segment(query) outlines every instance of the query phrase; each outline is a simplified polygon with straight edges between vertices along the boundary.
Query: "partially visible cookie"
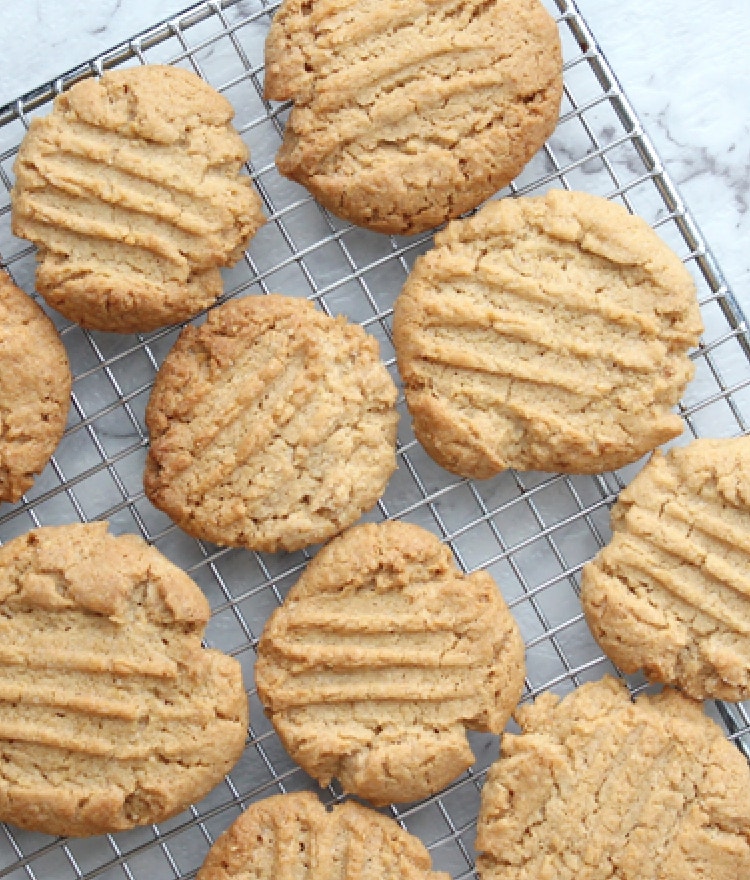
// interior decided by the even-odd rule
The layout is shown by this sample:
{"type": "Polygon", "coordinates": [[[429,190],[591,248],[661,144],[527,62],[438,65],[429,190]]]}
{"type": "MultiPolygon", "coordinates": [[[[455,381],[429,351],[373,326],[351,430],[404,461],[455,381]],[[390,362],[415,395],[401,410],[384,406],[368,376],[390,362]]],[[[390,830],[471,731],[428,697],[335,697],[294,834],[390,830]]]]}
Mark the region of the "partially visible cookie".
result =
{"type": "Polygon", "coordinates": [[[702,439],[663,454],[657,451],[643,470],[622,493],[612,511],[613,538],[582,571],[581,598],[589,627],[604,651],[627,673],[642,668],[650,679],[678,685],[696,699],[750,700],[750,436],[728,440],[702,439]]]}
{"type": "Polygon", "coordinates": [[[90,836],[163,821],[207,794],[235,764],[245,745],[249,709],[238,662],[219,652],[200,647],[209,614],[208,602],[193,581],[152,547],[133,535],[111,536],[104,522],[37,529],[0,547],[0,820],[29,830],[57,835],[90,836]]]}
{"type": "Polygon", "coordinates": [[[422,843],[387,817],[351,801],[326,809],[314,794],[307,792],[273,796],[252,804],[214,844],[197,876],[197,880],[294,880],[298,878],[341,878],[347,880],[450,880],[448,873],[431,871],[431,858],[422,843]]]}
{"type": "Polygon", "coordinates": [[[644,221],[605,199],[578,192],[552,191],[542,198],[505,199],[485,205],[473,218],[454,222],[435,238],[436,247],[418,259],[395,305],[394,342],[415,434],[431,456],[446,469],[465,476],[485,479],[507,468],[592,474],[621,467],[683,432],[682,420],[671,411],[695,371],[687,353],[697,342],[702,329],[694,282],[680,260],[644,221]]]}
{"type": "Polygon", "coordinates": [[[42,471],[63,435],[69,404],[72,379],[66,351],[53,324],[41,308],[4,273],[0,271],[0,501],[16,502],[33,483],[34,475],[42,471]]]}
{"type": "Polygon", "coordinates": [[[516,176],[543,144],[557,123],[562,92],[562,54],[556,25],[539,0],[414,0],[410,2],[355,0],[284,0],[273,20],[266,44],[265,97],[295,102],[276,161],[279,172],[305,185],[325,207],[343,218],[384,233],[414,233],[433,227],[480,204],[516,176]]]}
{"type": "Polygon", "coordinates": [[[395,466],[397,389],[379,358],[377,340],[343,318],[332,319],[316,309],[307,300],[271,295],[232,300],[212,311],[203,327],[185,329],[159,371],[146,413],[151,442],[144,480],[147,496],[189,534],[221,544],[267,551],[294,550],[328,539],[350,525],[378,501],[395,466]]]}
{"type": "Polygon", "coordinates": [[[466,735],[467,729],[500,733],[521,696],[524,680],[524,649],[518,628],[491,576],[482,570],[467,576],[458,571],[449,548],[430,533],[414,525],[394,521],[353,527],[321,550],[268,621],[259,643],[255,674],[259,697],[289,754],[323,786],[336,777],[344,789],[378,804],[416,800],[438,791],[475,762],[466,735]]]}
{"type": "Polygon", "coordinates": [[[523,733],[503,736],[500,760],[492,766],[483,790],[477,837],[477,866],[481,880],[673,880],[736,880],[750,876],[750,770],[742,754],[726,740],[720,728],[704,714],[700,704],[669,690],[657,696],[643,695],[633,704],[625,687],[611,678],[585,685],[563,699],[546,693],[516,714],[523,733]]]}
{"type": "Polygon", "coordinates": [[[11,194],[13,233],[33,241],[38,247],[37,289],[52,307],[84,327],[120,332],[144,331],[190,318],[215,301],[223,291],[219,268],[236,262],[248,240],[264,222],[259,199],[249,179],[238,174],[248,155],[243,141],[231,125],[234,112],[230,102],[193,73],[177,68],[155,65],[108,71],[99,79],[84,80],[56,98],[52,113],[31,123],[14,166],[16,182],[11,194]]]}

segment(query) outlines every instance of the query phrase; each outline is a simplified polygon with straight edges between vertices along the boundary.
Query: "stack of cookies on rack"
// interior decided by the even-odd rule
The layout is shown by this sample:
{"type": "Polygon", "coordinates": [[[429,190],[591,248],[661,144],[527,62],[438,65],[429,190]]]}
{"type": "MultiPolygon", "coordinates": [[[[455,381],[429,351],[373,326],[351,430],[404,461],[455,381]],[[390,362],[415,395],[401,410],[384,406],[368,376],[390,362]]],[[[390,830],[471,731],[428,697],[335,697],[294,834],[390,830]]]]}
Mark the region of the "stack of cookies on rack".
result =
{"type": "MultiPolygon", "coordinates": [[[[325,542],[262,630],[255,669],[256,693],[287,752],[314,779],[380,806],[435,797],[475,763],[467,731],[502,734],[513,714],[522,732],[502,735],[502,756],[488,773],[478,823],[478,871],[483,880],[687,878],[735,879],[750,874],[750,768],[696,701],[750,698],[750,481],[750,439],[706,440],[654,455],[612,509],[613,539],[583,570],[581,600],[592,634],[615,663],[669,686],[632,702],[626,687],[610,677],[518,709],[525,683],[524,640],[497,585],[486,571],[462,572],[444,542],[408,522],[356,523],[376,506],[397,466],[397,389],[374,340],[362,327],[290,295],[249,296],[223,302],[220,269],[236,262],[265,219],[251,179],[239,172],[248,155],[227,101],[193,74],[172,67],[142,66],[82,81],[56,99],[52,114],[33,122],[16,161],[13,230],[38,245],[37,290],[50,306],[85,328],[131,334],[208,316],[185,327],[159,369],[145,416],[151,440],[143,483],[149,500],[191,536],[220,545],[270,553],[299,551],[325,542]]],[[[283,0],[266,42],[266,96],[294,102],[276,164],[333,214],[377,233],[412,234],[448,222],[412,270],[395,304],[392,335],[415,438],[441,467],[468,479],[488,479],[509,468],[595,475],[630,464],[683,433],[683,422],[673,411],[694,373],[690,354],[703,332],[694,283],[680,260],[646,223],[605,198],[569,191],[484,202],[518,175],[555,129],[562,93],[562,59],[557,27],[538,0],[380,0],[283,0]]],[[[114,537],[99,523],[35,529],[0,548],[0,819],[34,831],[83,837],[163,821],[210,791],[242,755],[249,721],[247,697],[238,661],[199,644],[210,614],[207,600],[189,576],[135,536],[114,537]]],[[[438,878],[425,847],[393,821],[350,800],[329,810],[310,792],[257,801],[215,842],[198,879],[318,877],[438,878]]],[[[0,296],[0,500],[16,502],[48,460],[62,434],[71,381],[64,346],[42,309],[3,277],[0,296]],[[42,341],[45,359],[31,365],[27,353],[42,341]]]]}

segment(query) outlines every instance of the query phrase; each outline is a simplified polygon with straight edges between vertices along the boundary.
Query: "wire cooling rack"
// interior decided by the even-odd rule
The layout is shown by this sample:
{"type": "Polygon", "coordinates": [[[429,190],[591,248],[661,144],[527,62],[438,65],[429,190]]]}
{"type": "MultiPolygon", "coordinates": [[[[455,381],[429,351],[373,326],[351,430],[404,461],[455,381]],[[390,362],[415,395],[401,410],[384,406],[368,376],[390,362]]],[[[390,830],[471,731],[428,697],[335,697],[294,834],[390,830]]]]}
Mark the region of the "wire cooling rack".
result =
{"type": "MultiPolygon", "coordinates": [[[[328,314],[344,313],[379,338],[382,356],[397,381],[391,334],[392,305],[416,257],[431,245],[431,236],[389,237],[353,228],[323,211],[304,189],[278,176],[274,163],[289,105],[270,105],[262,99],[263,41],[276,3],[257,0],[204,2],[0,110],[0,261],[21,287],[33,293],[34,250],[11,235],[9,195],[14,158],[31,117],[49,112],[54,96],[80,79],[112,67],[171,62],[199,73],[235,105],[237,126],[251,149],[250,173],[263,199],[269,220],[237,266],[225,273],[226,296],[279,292],[311,298],[328,314]]],[[[305,566],[308,554],[267,555],[215,547],[189,538],[145,500],[141,483],[147,445],[144,412],[153,378],[180,328],[133,336],[88,332],[54,315],[75,372],[68,430],[48,467],[19,504],[0,506],[0,544],[38,526],[108,518],[115,533],[138,532],[191,574],[208,596],[213,612],[205,643],[231,653],[242,665],[248,687],[252,686],[256,642],[265,621],[305,566]]],[[[609,508],[638,466],[590,478],[507,472],[490,481],[476,483],[453,477],[434,464],[414,439],[402,398],[397,473],[370,519],[394,517],[418,523],[448,542],[463,570],[487,569],[495,578],[521,626],[527,649],[526,700],[549,688],[561,693],[614,669],[602,656],[585,626],[578,597],[579,570],[609,537],[609,508]]],[[[679,408],[687,427],[681,443],[693,436],[732,436],[746,431],[750,412],[750,345],[742,316],[701,237],[574,2],[548,0],[558,22],[565,56],[565,91],[560,123],[549,143],[504,194],[539,194],[553,187],[581,189],[619,201],[648,220],[683,259],[697,281],[706,333],[695,357],[696,376],[679,408]]],[[[290,760],[263,714],[254,690],[250,689],[251,725],[247,747],[236,769],[205,800],[163,825],[87,840],[58,840],[0,825],[0,879],[126,878],[155,880],[193,877],[214,838],[251,802],[278,792],[316,787],[290,760]]],[[[392,810],[392,815],[430,847],[435,867],[457,878],[474,878],[474,836],[481,784],[487,767],[497,757],[497,737],[471,735],[478,763],[437,797],[392,810]]],[[[737,745],[750,757],[749,706],[717,704],[711,711],[737,745]]],[[[627,683],[636,691],[644,682],[634,676],[627,683]]],[[[330,799],[341,796],[335,786],[324,794],[330,799]]]]}

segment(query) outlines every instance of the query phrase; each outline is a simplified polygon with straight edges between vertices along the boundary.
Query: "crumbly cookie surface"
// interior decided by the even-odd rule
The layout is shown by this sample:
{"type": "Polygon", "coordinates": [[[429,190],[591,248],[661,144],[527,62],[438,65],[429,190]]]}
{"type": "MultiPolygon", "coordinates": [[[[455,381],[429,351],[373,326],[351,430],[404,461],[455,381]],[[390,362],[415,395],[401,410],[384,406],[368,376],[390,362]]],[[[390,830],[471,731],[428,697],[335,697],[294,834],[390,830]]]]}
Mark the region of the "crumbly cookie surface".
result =
{"type": "Polygon", "coordinates": [[[0,271],[0,501],[16,502],[33,483],[34,475],[42,471],[63,435],[70,400],[71,376],[67,354],[54,326],[42,309],[4,273],[0,271]]]}
{"type": "Polygon", "coordinates": [[[239,663],[221,653],[200,647],[209,612],[207,600],[188,576],[136,536],[110,536],[106,523],[40,528],[2,546],[0,556],[0,819],[26,829],[57,835],[90,836],[166,820],[209,792],[233,766],[244,748],[249,710],[239,663]]]}
{"type": "Polygon", "coordinates": [[[285,0],[275,16],[266,43],[266,97],[295,102],[276,161],[279,172],[304,184],[323,205],[341,217],[384,233],[416,233],[472,209],[515,177],[555,129],[562,92],[562,59],[557,26],[538,0],[292,0],[285,0]]]}
{"type": "Polygon", "coordinates": [[[696,699],[714,698],[736,701],[750,698],[750,437],[731,439],[702,439],[663,454],[659,451],[620,496],[612,512],[613,540],[583,569],[581,598],[589,627],[606,653],[627,673],[643,668],[652,680],[676,684],[696,699]]]}
{"type": "Polygon", "coordinates": [[[378,804],[415,800],[436,792],[475,762],[466,737],[466,729],[501,732],[523,691],[524,651],[518,627],[491,577],[481,570],[465,577],[456,567],[449,549],[424,529],[396,521],[354,527],[322,549],[267,623],[260,641],[255,671],[258,694],[281,739],[292,757],[323,786],[336,777],[345,789],[378,804]]]}
{"type": "Polygon", "coordinates": [[[624,685],[609,678],[585,685],[561,701],[547,693],[516,713],[523,733],[503,736],[501,759],[492,766],[483,790],[477,837],[478,869],[481,880],[707,880],[737,880],[750,875],[750,772],[746,761],[697,703],[669,689],[659,696],[642,696],[633,704],[624,685]]]}
{"type": "Polygon", "coordinates": [[[343,878],[350,880],[450,880],[448,873],[432,872],[429,853],[418,839],[402,829],[391,819],[351,801],[336,805],[329,812],[311,792],[302,792],[271,797],[252,804],[214,844],[197,876],[197,880],[295,880],[302,877],[343,878]]]}
{"type": "Polygon", "coordinates": [[[159,371],[146,414],[151,441],[144,482],[148,497],[190,534],[221,544],[267,551],[293,550],[326,540],[353,523],[378,501],[395,466],[397,390],[378,354],[377,340],[343,318],[332,319],[315,309],[309,301],[274,295],[232,300],[214,310],[201,328],[186,328],[159,371]]]}
{"type": "Polygon", "coordinates": [[[642,219],[629,215],[623,207],[584,193],[553,191],[541,198],[506,199],[488,204],[470,219],[455,221],[435,237],[436,246],[417,261],[395,305],[394,343],[416,436],[439,465],[461,475],[485,479],[507,468],[593,474],[623,466],[682,432],[682,420],[671,411],[695,371],[688,354],[702,330],[695,285],[681,261],[642,219]]]}
{"type": "Polygon", "coordinates": [[[106,72],[101,79],[84,80],[56,99],[52,113],[31,123],[15,164],[16,182],[12,192],[13,232],[38,245],[37,289],[56,310],[85,327],[120,332],[144,331],[189,318],[212,303],[223,292],[219,267],[234,264],[248,240],[264,222],[258,197],[249,178],[238,175],[248,151],[231,123],[234,113],[231,103],[195,75],[182,69],[155,65],[106,72]]]}

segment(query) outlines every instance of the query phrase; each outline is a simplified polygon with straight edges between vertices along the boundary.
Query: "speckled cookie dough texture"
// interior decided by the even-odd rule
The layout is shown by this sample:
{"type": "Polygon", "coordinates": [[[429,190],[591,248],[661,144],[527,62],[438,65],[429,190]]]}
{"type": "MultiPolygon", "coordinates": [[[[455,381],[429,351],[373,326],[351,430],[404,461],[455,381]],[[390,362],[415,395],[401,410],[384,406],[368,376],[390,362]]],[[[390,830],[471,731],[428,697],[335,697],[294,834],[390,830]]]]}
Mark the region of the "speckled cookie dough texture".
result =
{"type": "Polygon", "coordinates": [[[517,175],[555,129],[562,92],[562,56],[556,24],[537,0],[285,0],[274,17],[266,45],[265,97],[295,102],[276,161],[279,172],[305,185],[328,210],[357,224],[385,233],[415,233],[437,225],[475,207],[517,175]]]}
{"type": "Polygon", "coordinates": [[[251,805],[214,844],[197,876],[197,880],[297,880],[318,878],[328,880],[451,880],[447,873],[432,871],[429,853],[418,839],[405,831],[391,819],[351,801],[326,809],[313,793],[302,792],[271,797],[251,805]]]}
{"type": "Polygon", "coordinates": [[[190,534],[219,544],[272,552],[299,549],[337,535],[377,503],[395,467],[397,389],[379,358],[377,340],[343,318],[329,318],[306,300],[270,295],[233,300],[215,309],[201,328],[187,327],[159,371],[146,413],[151,442],[144,481],[148,498],[190,534]]]}
{"type": "Polygon", "coordinates": [[[627,673],[642,669],[650,679],[678,685],[696,699],[715,698],[736,701],[750,699],[750,438],[698,440],[664,454],[658,452],[621,495],[612,512],[613,540],[583,569],[581,597],[589,628],[606,653],[627,673]]]}
{"type": "Polygon", "coordinates": [[[289,754],[323,786],[336,777],[344,789],[379,805],[421,799],[441,789],[475,762],[465,731],[501,732],[520,698],[524,681],[524,649],[518,628],[493,579],[484,570],[465,576],[456,568],[450,549],[422,528],[398,521],[353,527],[319,552],[268,622],[260,640],[255,671],[259,697],[289,754]]]}
{"type": "Polygon", "coordinates": [[[503,736],[500,760],[491,767],[483,792],[477,832],[478,869],[480,880],[737,880],[750,876],[750,770],[742,754],[726,740],[720,728],[702,712],[701,705],[670,689],[657,696],[642,696],[633,704],[625,687],[611,678],[585,685],[561,701],[549,693],[516,713],[523,733],[503,736]]]}
{"type": "Polygon", "coordinates": [[[0,501],[15,502],[33,485],[34,475],[42,471],[63,435],[70,400],[71,374],[66,352],[53,324],[40,307],[23,291],[16,287],[4,272],[0,272],[0,501]]]}
{"type": "Polygon", "coordinates": [[[11,195],[13,232],[38,246],[37,289],[54,308],[73,321],[90,328],[120,332],[145,331],[189,318],[214,302],[223,291],[219,268],[237,262],[248,240],[264,222],[259,199],[249,178],[238,175],[249,154],[242,140],[230,123],[235,113],[230,103],[196,75],[181,69],[155,65],[111,71],[79,83],[55,100],[52,114],[32,121],[14,166],[16,182],[11,195]]]}
{"type": "Polygon", "coordinates": [[[418,259],[395,305],[394,342],[416,437],[443,468],[468,477],[488,478],[508,468],[571,473],[597,473],[621,467],[683,432],[682,420],[671,411],[695,371],[687,352],[697,343],[702,328],[694,283],[680,260],[642,219],[631,216],[622,206],[579,192],[552,191],[542,198],[505,199],[485,205],[472,219],[455,221],[435,237],[435,248],[418,259]]]}
{"type": "Polygon", "coordinates": [[[0,820],[29,830],[57,835],[90,836],[163,821],[206,795],[227,774],[244,750],[249,710],[239,663],[219,652],[200,647],[209,614],[208,602],[191,578],[134,535],[111,536],[105,523],[41,528],[0,547],[0,820]]]}

